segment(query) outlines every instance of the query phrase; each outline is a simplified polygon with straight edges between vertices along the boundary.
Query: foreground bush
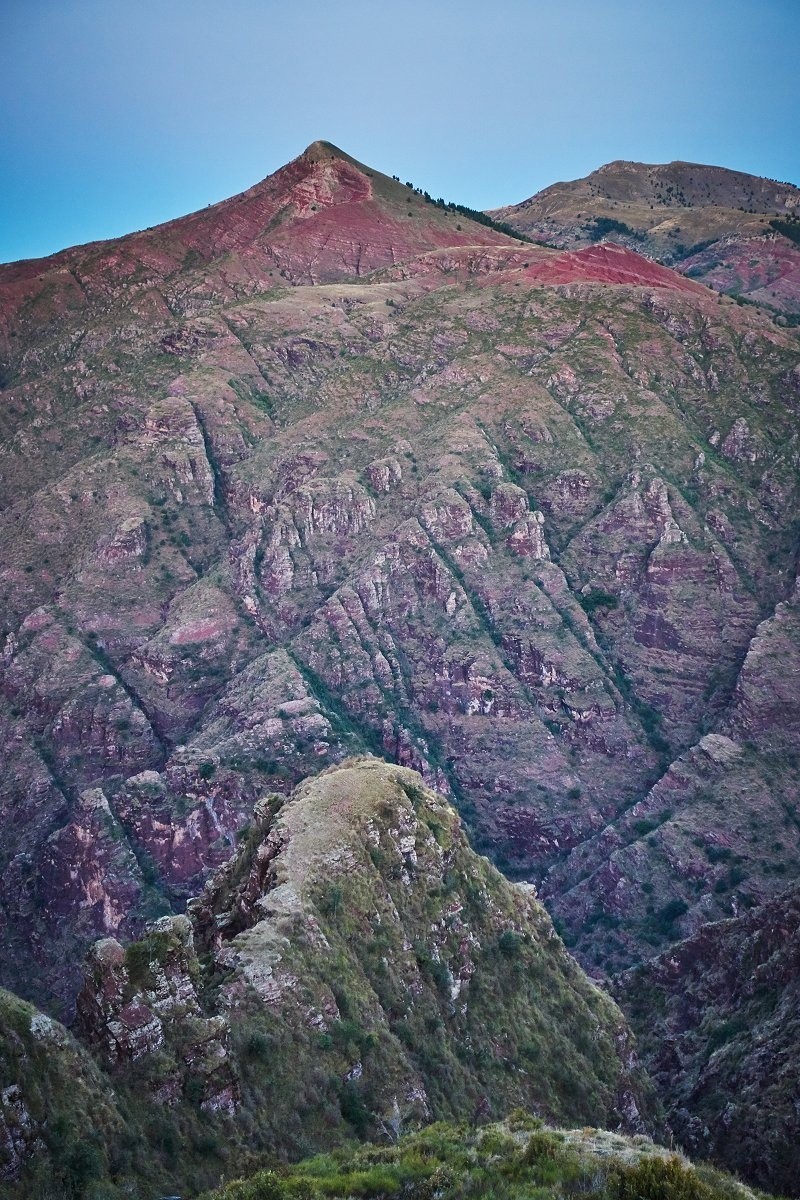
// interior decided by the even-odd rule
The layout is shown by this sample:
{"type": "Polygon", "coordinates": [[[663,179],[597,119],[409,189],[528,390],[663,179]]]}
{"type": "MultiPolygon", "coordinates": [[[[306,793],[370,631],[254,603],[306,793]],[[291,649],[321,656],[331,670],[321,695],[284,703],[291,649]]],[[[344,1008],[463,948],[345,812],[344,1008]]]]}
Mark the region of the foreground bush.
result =
{"type": "Polygon", "coordinates": [[[756,1200],[751,1190],[711,1168],[698,1168],[642,1138],[631,1139],[591,1129],[562,1132],[546,1129],[526,1114],[515,1114],[505,1123],[478,1130],[444,1124],[434,1125],[389,1147],[366,1146],[319,1156],[293,1166],[259,1172],[250,1179],[230,1182],[203,1200],[325,1200],[330,1197],[364,1200],[504,1200],[560,1200],[565,1196],[580,1196],[590,1200],[756,1200]]]}

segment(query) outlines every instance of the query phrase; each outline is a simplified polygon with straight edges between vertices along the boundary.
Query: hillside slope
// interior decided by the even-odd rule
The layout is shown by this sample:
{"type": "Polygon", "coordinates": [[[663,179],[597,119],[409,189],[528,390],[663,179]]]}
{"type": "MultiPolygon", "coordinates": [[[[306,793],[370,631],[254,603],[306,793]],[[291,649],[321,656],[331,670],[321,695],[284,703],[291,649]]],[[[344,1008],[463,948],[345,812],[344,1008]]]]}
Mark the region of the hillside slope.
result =
{"type": "Polygon", "coordinates": [[[107,1171],[107,1149],[119,1146],[125,1122],[117,1100],[107,1079],[88,1053],[59,1023],[7,992],[0,990],[0,1069],[2,1081],[0,1096],[0,1196],[26,1195],[47,1198],[86,1195],[85,1187],[107,1171]],[[25,1180],[20,1193],[16,1181],[25,1180]]]}
{"type": "Polygon", "coordinates": [[[0,708],[3,835],[0,844],[0,981],[56,1015],[73,1016],[85,949],[98,937],[127,944],[154,918],[174,919],[237,849],[265,792],[288,794],[301,779],[366,750],[416,770],[460,810],[474,843],[511,875],[536,884],[582,963],[601,977],[629,968],[709,923],[759,908],[800,877],[797,571],[799,344],[793,331],[622,245],[556,249],[519,243],[362,166],[331,146],[318,144],[242,197],[146,233],[0,269],[0,609],[0,708]]]}
{"type": "Polygon", "coordinates": [[[47,304],[60,321],[70,311],[132,293],[162,289],[167,305],[200,305],[209,298],[224,299],[244,289],[262,290],[281,280],[306,283],[325,282],[362,276],[377,268],[438,247],[469,245],[515,245],[514,241],[484,226],[425,202],[418,192],[359,163],[328,142],[316,141],[290,163],[241,194],[165,224],[119,238],[72,248],[40,260],[23,261],[5,266],[0,275],[6,312],[21,296],[36,309],[25,313],[31,324],[47,313],[47,304]]]}
{"type": "Polygon", "coordinates": [[[580,180],[554,184],[521,203],[494,210],[491,215],[530,237],[572,249],[609,237],[635,248],[722,292],[743,297],[786,314],[800,314],[800,188],[728,169],[683,162],[655,165],[615,160],[580,180]]]}

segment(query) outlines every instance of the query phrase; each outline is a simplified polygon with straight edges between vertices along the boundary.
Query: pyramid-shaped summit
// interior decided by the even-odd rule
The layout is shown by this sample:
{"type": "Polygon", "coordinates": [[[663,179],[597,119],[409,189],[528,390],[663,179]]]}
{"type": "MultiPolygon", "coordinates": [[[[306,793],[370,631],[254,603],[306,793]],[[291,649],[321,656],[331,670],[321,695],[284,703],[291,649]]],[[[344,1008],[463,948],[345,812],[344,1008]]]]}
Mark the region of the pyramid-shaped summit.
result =
{"type": "Polygon", "coordinates": [[[137,289],[143,275],[168,295],[192,292],[217,296],[266,289],[281,283],[300,284],[347,281],[441,248],[473,246],[514,246],[512,239],[457,212],[443,210],[403,184],[364,165],[329,142],[320,140],[311,143],[299,156],[242,193],[188,215],[125,237],[66,250],[45,260],[30,260],[0,268],[0,286],[13,285],[5,294],[13,308],[15,285],[22,284],[18,302],[26,303],[32,290],[23,281],[39,280],[56,293],[71,293],[60,307],[83,306],[88,298],[127,295],[137,289]],[[65,274],[73,271],[81,281],[82,295],[65,274]]]}

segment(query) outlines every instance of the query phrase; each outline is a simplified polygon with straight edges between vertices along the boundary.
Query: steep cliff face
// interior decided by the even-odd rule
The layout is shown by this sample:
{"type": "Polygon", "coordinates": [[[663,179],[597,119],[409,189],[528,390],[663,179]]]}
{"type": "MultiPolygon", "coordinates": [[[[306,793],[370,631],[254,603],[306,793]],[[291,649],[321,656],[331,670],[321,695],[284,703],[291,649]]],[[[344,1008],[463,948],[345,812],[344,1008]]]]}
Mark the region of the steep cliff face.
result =
{"type": "Polygon", "coordinates": [[[683,162],[657,165],[618,161],[607,164],[583,179],[552,185],[519,204],[494,210],[492,216],[531,237],[572,249],[608,237],[663,261],[716,290],[738,296],[786,314],[800,314],[800,189],[792,185],[721,168],[683,162]]]}
{"type": "Polygon", "coordinates": [[[751,914],[701,927],[694,935],[653,960],[617,978],[612,985],[640,1035],[643,1053],[668,1105],[670,1122],[682,1144],[692,1153],[716,1157],[764,1187],[786,1195],[797,1195],[800,1160],[797,1135],[797,1047],[800,1031],[800,893],[796,885],[751,914]]]}
{"type": "Polygon", "coordinates": [[[648,948],[692,933],[707,922],[738,915],[764,903],[798,873],[797,845],[800,731],[795,685],[800,671],[800,632],[797,583],[792,595],[757,627],[733,687],[730,704],[716,732],[707,734],[674,761],[647,794],[614,823],[577,848],[547,879],[547,892],[557,896],[569,943],[606,973],[648,954],[648,948]]]}
{"type": "Polygon", "coordinates": [[[478,843],[509,869],[539,884],[582,955],[597,968],[624,966],[685,927],[659,924],[677,872],[685,903],[705,920],[781,884],[755,850],[758,837],[781,840],[783,870],[798,873],[797,825],[774,832],[796,780],[796,759],[776,760],[771,740],[796,689],[778,663],[798,645],[791,598],[796,569],[798,355],[794,335],[634,253],[606,246],[570,253],[517,244],[319,145],[240,199],[131,239],[64,253],[83,284],[74,308],[57,299],[69,276],[60,258],[0,271],[5,306],[0,599],[4,625],[0,694],[6,827],[0,883],[1,978],[31,998],[71,1013],[82,949],[93,936],[131,937],[147,919],[180,907],[232,852],[264,790],[286,793],[304,776],[367,748],[414,768],[457,803],[478,843]],[[719,899],[717,868],[688,844],[709,814],[694,798],[671,808],[665,793],[687,794],[708,733],[743,746],[736,770],[718,766],[755,827],[728,848],[747,859],[747,877],[719,899]],[[317,284],[244,274],[278,237],[299,254],[319,221],[391,224],[397,213],[408,237],[358,276],[323,255],[317,284]],[[207,259],[184,261],[191,239],[201,240],[207,259]],[[773,621],[781,648],[769,650],[773,621]]]}
{"type": "Polygon", "coordinates": [[[78,998],[76,1030],[86,1044],[94,1048],[107,1067],[125,1083],[131,1066],[141,1060],[152,1067],[154,1061],[152,1099],[169,1108],[189,1094],[201,1112],[233,1114],[239,1103],[238,1083],[229,1058],[229,1022],[222,1016],[209,1016],[200,1005],[196,986],[201,973],[194,950],[192,924],[184,917],[165,917],[150,926],[144,939],[123,948],[117,940],[109,938],[96,942],[89,953],[83,986],[78,998]]]}

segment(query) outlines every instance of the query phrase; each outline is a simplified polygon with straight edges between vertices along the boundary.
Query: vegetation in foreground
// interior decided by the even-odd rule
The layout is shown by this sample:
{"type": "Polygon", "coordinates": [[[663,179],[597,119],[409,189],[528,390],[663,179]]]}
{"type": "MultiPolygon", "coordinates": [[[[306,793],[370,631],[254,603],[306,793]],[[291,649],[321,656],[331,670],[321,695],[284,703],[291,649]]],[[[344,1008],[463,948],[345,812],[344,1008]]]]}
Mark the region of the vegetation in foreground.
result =
{"type": "Polygon", "coordinates": [[[538,1120],[519,1110],[506,1122],[468,1131],[467,1126],[438,1123],[389,1147],[366,1146],[318,1156],[291,1167],[258,1172],[248,1179],[230,1182],[202,1200],[320,1200],[324,1197],[383,1198],[402,1196],[408,1200],[478,1200],[555,1200],[570,1195],[600,1200],[752,1200],[754,1193],[731,1177],[706,1166],[697,1166],[643,1138],[630,1139],[595,1129],[559,1131],[546,1128],[538,1120]]]}

